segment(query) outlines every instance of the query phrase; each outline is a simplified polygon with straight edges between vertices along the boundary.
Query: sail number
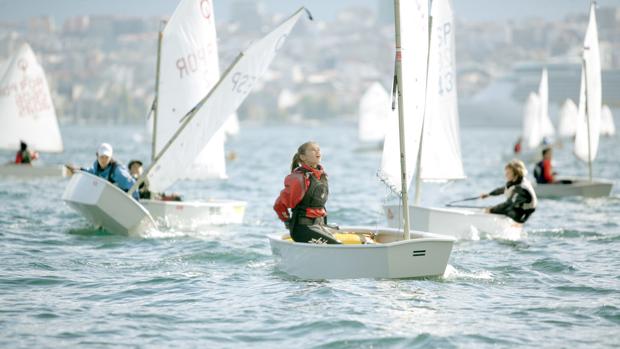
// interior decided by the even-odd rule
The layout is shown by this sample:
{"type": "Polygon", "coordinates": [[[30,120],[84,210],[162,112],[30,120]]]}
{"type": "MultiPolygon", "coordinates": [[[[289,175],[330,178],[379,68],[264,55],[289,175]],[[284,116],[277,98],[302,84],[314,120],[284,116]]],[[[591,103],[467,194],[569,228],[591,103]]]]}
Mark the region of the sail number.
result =
{"type": "Polygon", "coordinates": [[[438,48],[438,55],[437,59],[438,69],[438,91],[440,95],[446,94],[452,92],[454,89],[454,65],[451,47],[453,43],[452,38],[452,24],[449,22],[438,25],[436,28],[438,48]]]}
{"type": "Polygon", "coordinates": [[[233,74],[231,80],[233,84],[232,91],[241,94],[248,94],[251,90],[257,80],[256,76],[239,72],[233,74]]]}
{"type": "Polygon", "coordinates": [[[179,74],[179,78],[189,77],[193,74],[199,71],[208,71],[209,63],[213,59],[214,47],[212,43],[209,43],[205,46],[201,46],[176,60],[176,67],[179,74]]]}

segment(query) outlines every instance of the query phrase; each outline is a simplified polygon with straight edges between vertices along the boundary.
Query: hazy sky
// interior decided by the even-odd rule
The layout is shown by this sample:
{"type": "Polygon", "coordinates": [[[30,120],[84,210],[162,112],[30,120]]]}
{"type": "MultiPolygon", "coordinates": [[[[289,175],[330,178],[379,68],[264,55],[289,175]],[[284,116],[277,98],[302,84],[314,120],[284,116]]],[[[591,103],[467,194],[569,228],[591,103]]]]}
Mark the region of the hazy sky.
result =
{"type": "MultiPolygon", "coordinates": [[[[29,17],[43,15],[52,15],[57,21],[62,21],[67,17],[84,14],[112,14],[132,16],[170,15],[175,7],[179,0],[0,0],[0,20],[21,21],[29,17]]],[[[569,13],[581,13],[586,14],[590,0],[453,0],[457,16],[466,21],[520,19],[533,16],[549,19],[558,19],[569,13]]],[[[379,0],[262,0],[268,12],[278,13],[291,13],[300,6],[305,5],[310,9],[315,17],[328,20],[333,18],[334,13],[347,6],[360,5],[377,9],[379,0]]],[[[228,19],[231,0],[214,0],[216,15],[223,20],[228,19]]],[[[598,0],[599,6],[620,6],[620,0],[598,0]]],[[[391,3],[393,0],[380,0],[391,3]]]]}

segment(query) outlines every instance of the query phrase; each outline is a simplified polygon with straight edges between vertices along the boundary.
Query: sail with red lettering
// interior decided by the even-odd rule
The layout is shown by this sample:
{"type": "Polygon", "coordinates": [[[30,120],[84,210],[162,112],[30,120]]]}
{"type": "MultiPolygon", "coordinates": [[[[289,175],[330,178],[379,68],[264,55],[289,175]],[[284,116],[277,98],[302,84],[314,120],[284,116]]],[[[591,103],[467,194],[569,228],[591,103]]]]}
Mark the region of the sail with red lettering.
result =
{"type": "Polygon", "coordinates": [[[50,152],[63,152],[63,146],[61,136],[53,103],[44,70],[37,60],[30,46],[25,42],[13,57],[4,65],[0,67],[0,149],[19,150],[20,141],[26,142],[31,150],[50,152]]]}
{"type": "MultiPolygon", "coordinates": [[[[180,120],[186,114],[203,98],[207,95],[220,77],[216,31],[212,1],[206,0],[183,0],[178,5],[162,33],[157,101],[157,109],[155,133],[153,140],[155,144],[155,155],[159,153],[181,125],[180,120]]],[[[214,138],[201,152],[195,154],[191,168],[180,178],[191,179],[226,178],[226,169],[224,143],[226,138],[222,135],[214,138]]]]}

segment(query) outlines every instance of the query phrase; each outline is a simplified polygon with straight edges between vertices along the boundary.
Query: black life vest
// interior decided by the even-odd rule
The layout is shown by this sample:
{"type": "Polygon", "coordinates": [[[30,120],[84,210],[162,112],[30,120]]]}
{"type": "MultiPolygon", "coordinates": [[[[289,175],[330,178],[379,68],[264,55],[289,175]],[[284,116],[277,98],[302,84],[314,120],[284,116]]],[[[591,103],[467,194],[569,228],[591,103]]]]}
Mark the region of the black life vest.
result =
{"type": "Polygon", "coordinates": [[[537,163],[534,169],[533,174],[535,178],[537,183],[546,183],[546,181],[544,177],[544,170],[543,161],[541,161],[537,163]]]}
{"type": "Polygon", "coordinates": [[[329,192],[327,175],[323,172],[319,180],[310,170],[300,167],[295,172],[302,172],[306,178],[309,178],[309,185],[304,196],[298,205],[293,210],[294,215],[297,217],[306,217],[306,210],[309,208],[320,208],[325,209],[325,205],[327,201],[329,192]]]}

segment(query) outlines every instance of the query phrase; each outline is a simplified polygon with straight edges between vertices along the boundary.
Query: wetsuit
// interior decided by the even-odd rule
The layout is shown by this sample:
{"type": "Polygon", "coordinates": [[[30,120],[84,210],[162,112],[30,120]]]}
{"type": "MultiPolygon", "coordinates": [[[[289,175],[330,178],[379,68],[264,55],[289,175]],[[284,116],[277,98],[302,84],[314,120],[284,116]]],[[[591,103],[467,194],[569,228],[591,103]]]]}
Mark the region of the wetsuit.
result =
{"type": "Polygon", "coordinates": [[[521,178],[514,181],[508,182],[505,187],[497,188],[488,194],[494,196],[504,194],[506,197],[506,201],[490,208],[491,213],[506,215],[519,223],[524,223],[535,210],[537,205],[537,198],[534,190],[530,182],[526,178],[521,178]]]}
{"type": "Polygon", "coordinates": [[[327,176],[320,165],[315,169],[304,165],[295,169],[285,180],[285,186],[274,204],[274,209],[280,219],[288,225],[292,239],[297,242],[337,244],[341,243],[332,235],[335,229],[327,226],[326,221],[327,216],[325,208],[329,192],[327,176]],[[288,209],[292,209],[290,215],[288,209]]]}

